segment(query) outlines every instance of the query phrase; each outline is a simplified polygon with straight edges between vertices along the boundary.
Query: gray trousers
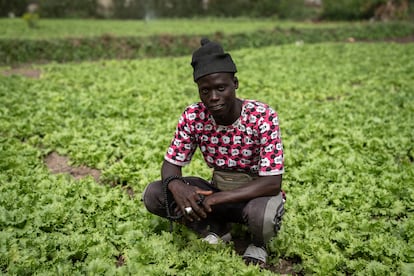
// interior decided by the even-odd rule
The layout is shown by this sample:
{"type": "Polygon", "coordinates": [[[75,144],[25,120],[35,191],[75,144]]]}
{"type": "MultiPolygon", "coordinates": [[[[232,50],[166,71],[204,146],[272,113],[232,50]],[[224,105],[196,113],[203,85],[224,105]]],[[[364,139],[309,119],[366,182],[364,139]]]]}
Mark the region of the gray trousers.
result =
{"type": "MultiPolygon", "coordinates": [[[[268,241],[277,234],[280,229],[283,213],[284,215],[284,202],[281,192],[277,196],[261,197],[253,199],[247,202],[237,203],[229,203],[212,206],[212,212],[208,214],[207,218],[199,222],[184,222],[187,226],[200,234],[204,234],[209,231],[222,235],[229,230],[229,224],[236,223],[246,225],[252,237],[252,242],[257,246],[265,246],[268,241]]],[[[149,212],[162,217],[167,217],[164,191],[161,180],[150,183],[145,189],[142,198],[145,206],[149,212]]],[[[208,181],[198,177],[183,177],[191,185],[199,187],[205,190],[220,191],[210,185],[208,181]]],[[[170,215],[176,215],[175,212],[170,215]]]]}

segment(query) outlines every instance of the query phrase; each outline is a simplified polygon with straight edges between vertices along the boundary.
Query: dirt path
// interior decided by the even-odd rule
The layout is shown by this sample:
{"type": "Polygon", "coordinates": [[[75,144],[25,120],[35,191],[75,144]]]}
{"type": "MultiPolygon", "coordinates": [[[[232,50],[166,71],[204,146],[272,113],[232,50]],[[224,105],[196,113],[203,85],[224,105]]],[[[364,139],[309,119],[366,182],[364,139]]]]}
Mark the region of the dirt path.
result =
{"type": "Polygon", "coordinates": [[[27,66],[24,66],[16,68],[8,69],[1,72],[2,75],[8,77],[15,75],[18,75],[23,76],[29,78],[35,79],[39,79],[41,75],[41,70],[32,68],[30,65],[25,65],[27,66]]]}

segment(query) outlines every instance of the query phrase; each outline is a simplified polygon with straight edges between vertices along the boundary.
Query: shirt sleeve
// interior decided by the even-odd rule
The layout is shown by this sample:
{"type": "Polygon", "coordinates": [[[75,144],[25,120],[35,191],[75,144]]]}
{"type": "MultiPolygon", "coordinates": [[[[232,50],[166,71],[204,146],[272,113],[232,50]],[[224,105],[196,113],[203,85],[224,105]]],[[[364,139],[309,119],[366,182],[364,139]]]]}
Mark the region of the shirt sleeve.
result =
{"type": "Polygon", "coordinates": [[[272,175],[279,175],[284,173],[284,157],[283,148],[279,124],[279,120],[278,115],[272,108],[268,107],[264,116],[259,119],[259,130],[261,139],[260,141],[261,147],[260,152],[259,175],[265,176],[272,175]]]}
{"type": "Polygon", "coordinates": [[[191,109],[187,108],[182,114],[178,122],[174,136],[170,145],[165,155],[165,160],[173,164],[180,166],[184,166],[190,163],[198,144],[195,143],[195,136],[189,123],[189,115],[191,118],[191,109]]]}

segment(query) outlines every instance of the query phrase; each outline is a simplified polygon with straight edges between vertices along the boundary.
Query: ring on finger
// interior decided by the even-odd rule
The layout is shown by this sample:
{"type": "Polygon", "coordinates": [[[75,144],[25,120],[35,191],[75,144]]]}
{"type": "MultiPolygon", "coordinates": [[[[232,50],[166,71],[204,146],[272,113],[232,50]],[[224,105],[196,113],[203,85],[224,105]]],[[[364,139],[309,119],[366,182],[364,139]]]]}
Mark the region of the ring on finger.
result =
{"type": "Polygon", "coordinates": [[[184,209],[186,213],[187,214],[193,213],[191,212],[193,211],[192,207],[185,207],[184,209]]]}

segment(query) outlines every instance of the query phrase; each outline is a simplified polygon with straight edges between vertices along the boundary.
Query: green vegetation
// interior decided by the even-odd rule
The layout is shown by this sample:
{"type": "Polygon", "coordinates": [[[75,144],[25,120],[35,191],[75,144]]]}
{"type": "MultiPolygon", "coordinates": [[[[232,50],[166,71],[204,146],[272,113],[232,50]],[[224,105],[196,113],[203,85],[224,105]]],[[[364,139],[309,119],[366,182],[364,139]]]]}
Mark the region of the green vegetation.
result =
{"type": "Polygon", "coordinates": [[[414,34],[414,22],[396,22],[380,23],[356,22],[351,24],[339,23],[329,23],[311,24],[275,21],[270,20],[224,19],[175,20],[134,21],[42,20],[36,29],[29,29],[22,21],[18,24],[14,24],[15,20],[2,20],[3,31],[0,40],[0,65],[15,65],[20,63],[47,62],[53,61],[60,62],[123,58],[134,58],[188,55],[199,45],[199,37],[206,36],[219,41],[229,50],[239,49],[247,47],[262,47],[299,42],[310,43],[331,41],[336,42],[344,42],[351,38],[358,40],[378,40],[386,38],[404,37],[414,34]]]}
{"type": "MultiPolygon", "coordinates": [[[[0,77],[0,272],[12,275],[55,274],[226,275],[256,275],[260,270],[255,267],[246,267],[230,245],[211,247],[201,243],[194,234],[179,226],[170,235],[167,221],[147,213],[140,201],[142,190],[148,182],[158,178],[164,153],[171,138],[179,115],[187,104],[198,100],[187,53],[187,57],[97,62],[74,64],[51,64],[34,67],[42,71],[41,79],[30,79],[18,76],[0,77]],[[75,180],[68,176],[50,174],[43,158],[53,151],[68,156],[74,165],[85,165],[102,170],[100,185],[90,178],[75,180]],[[133,188],[135,196],[131,198],[125,191],[126,187],[133,188]]],[[[309,44],[305,43],[277,47],[249,48],[232,52],[239,69],[239,97],[264,100],[279,112],[286,156],[286,173],[284,177],[284,188],[287,193],[286,214],[280,235],[270,243],[270,263],[277,266],[279,259],[295,261],[294,269],[305,274],[328,275],[409,275],[414,263],[414,164],[414,120],[414,81],[412,77],[414,48],[411,44],[309,44]]],[[[199,157],[184,172],[207,177],[210,171],[199,157]]]]}
{"type": "Polygon", "coordinates": [[[39,17],[40,16],[36,13],[25,13],[22,18],[26,23],[29,28],[36,28],[38,23],[39,17]]]}
{"type": "MultiPolygon", "coordinates": [[[[37,39],[75,38],[96,37],[104,35],[110,35],[116,37],[130,37],[132,36],[143,37],[166,34],[173,35],[191,35],[220,32],[227,34],[243,32],[252,32],[258,30],[270,30],[277,26],[284,28],[288,28],[298,26],[304,26],[307,24],[299,23],[274,21],[269,19],[258,19],[252,20],[247,18],[229,19],[221,19],[208,18],[204,19],[173,19],[139,20],[97,20],[75,19],[42,19],[39,23],[39,28],[35,30],[28,29],[24,22],[20,19],[0,19],[0,39],[37,39]]],[[[340,22],[334,25],[341,25],[340,22]]]]}
{"type": "Polygon", "coordinates": [[[412,13],[413,5],[412,1],[406,0],[395,0],[391,1],[385,0],[351,0],[353,1],[345,0],[323,0],[323,10],[321,16],[322,18],[334,20],[349,20],[368,19],[372,18],[377,19],[383,19],[387,20],[392,19],[405,19],[412,18],[412,13]]]}
{"type": "Polygon", "coordinates": [[[108,5],[102,5],[104,1],[90,0],[40,0],[34,1],[30,0],[8,1],[0,1],[0,17],[7,16],[11,11],[18,16],[23,14],[29,4],[35,2],[43,18],[89,18],[128,19],[163,18],[225,17],[237,17],[242,16],[260,18],[270,17],[282,19],[301,20],[329,19],[334,20],[365,20],[373,18],[383,20],[412,19],[414,3],[410,0],[325,0],[321,1],[287,0],[238,0],[226,1],[178,0],[117,0],[105,1],[108,5]]]}

